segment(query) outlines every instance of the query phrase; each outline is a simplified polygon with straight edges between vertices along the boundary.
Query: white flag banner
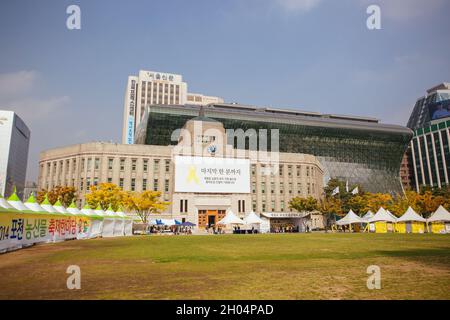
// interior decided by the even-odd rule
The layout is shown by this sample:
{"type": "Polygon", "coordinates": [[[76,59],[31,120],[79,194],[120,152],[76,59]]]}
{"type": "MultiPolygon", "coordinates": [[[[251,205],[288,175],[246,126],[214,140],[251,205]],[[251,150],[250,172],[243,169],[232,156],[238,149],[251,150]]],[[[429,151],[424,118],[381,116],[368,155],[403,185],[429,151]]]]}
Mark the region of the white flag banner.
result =
{"type": "Polygon", "coordinates": [[[354,188],[351,193],[354,195],[359,193],[359,191],[358,186],[354,188]]]}
{"type": "Polygon", "coordinates": [[[349,188],[348,179],[346,182],[346,192],[349,192],[349,188]]]}
{"type": "Polygon", "coordinates": [[[332,196],[333,196],[339,193],[339,187],[336,187],[332,192],[332,196]]]}

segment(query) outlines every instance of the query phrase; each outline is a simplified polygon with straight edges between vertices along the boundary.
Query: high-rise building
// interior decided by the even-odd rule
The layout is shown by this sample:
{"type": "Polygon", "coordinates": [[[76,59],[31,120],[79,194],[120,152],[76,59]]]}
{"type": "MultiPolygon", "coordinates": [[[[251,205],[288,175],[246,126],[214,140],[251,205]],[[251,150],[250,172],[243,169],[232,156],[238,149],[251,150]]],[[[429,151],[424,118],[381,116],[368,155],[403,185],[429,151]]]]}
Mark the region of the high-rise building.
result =
{"type": "Polygon", "coordinates": [[[187,103],[192,104],[201,105],[224,102],[221,98],[199,94],[187,93],[187,83],[183,79],[181,75],[151,71],[140,70],[138,76],[129,76],[128,79],[124,103],[124,112],[122,136],[122,143],[127,144],[133,144],[136,130],[144,113],[145,107],[151,105],[183,105],[187,103]]]}
{"type": "MultiPolygon", "coordinates": [[[[337,178],[352,184],[360,184],[366,191],[377,192],[403,192],[399,171],[402,159],[412,137],[412,131],[406,127],[381,123],[376,119],[368,117],[347,116],[295,110],[268,108],[236,104],[213,104],[203,108],[208,117],[221,122],[227,130],[244,131],[248,142],[253,137],[258,140],[258,146],[262,140],[258,133],[267,132],[267,150],[275,151],[270,144],[271,132],[278,132],[280,152],[308,154],[314,155],[324,167],[324,175],[326,179],[337,178]]],[[[136,143],[142,144],[167,146],[176,144],[177,140],[176,134],[186,121],[198,113],[199,107],[193,105],[177,106],[173,105],[159,106],[155,105],[147,108],[136,136],[136,143]]],[[[235,142],[235,136],[232,134],[228,136],[228,143],[236,148],[241,148],[235,142]]],[[[244,147],[249,147],[247,141],[244,147]]]]}
{"type": "Polygon", "coordinates": [[[450,153],[449,148],[450,136],[449,132],[450,128],[450,83],[442,83],[426,91],[427,95],[418,99],[408,122],[407,126],[415,131],[410,146],[411,151],[409,160],[412,165],[414,174],[414,187],[418,192],[423,186],[440,188],[449,184],[450,164],[450,153]]]}
{"type": "Polygon", "coordinates": [[[16,186],[19,197],[23,196],[23,191],[25,186],[25,182],[27,166],[28,152],[30,137],[30,131],[22,119],[13,112],[0,110],[0,193],[6,197],[10,195],[16,186]]]}

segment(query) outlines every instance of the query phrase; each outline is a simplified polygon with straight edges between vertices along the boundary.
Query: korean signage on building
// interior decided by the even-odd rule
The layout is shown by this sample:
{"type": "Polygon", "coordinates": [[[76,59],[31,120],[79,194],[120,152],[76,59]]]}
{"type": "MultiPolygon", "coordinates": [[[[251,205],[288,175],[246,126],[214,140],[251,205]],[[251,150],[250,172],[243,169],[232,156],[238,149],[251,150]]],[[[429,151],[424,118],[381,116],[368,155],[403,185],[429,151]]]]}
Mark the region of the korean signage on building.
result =
{"type": "Polygon", "coordinates": [[[135,111],[135,106],[136,86],[136,82],[135,80],[131,80],[130,86],[129,97],[129,111],[127,119],[127,136],[126,140],[127,144],[133,144],[134,142],[134,133],[135,111]]]}
{"type": "Polygon", "coordinates": [[[175,192],[217,193],[250,193],[250,161],[247,159],[226,158],[175,156],[175,192]]]}

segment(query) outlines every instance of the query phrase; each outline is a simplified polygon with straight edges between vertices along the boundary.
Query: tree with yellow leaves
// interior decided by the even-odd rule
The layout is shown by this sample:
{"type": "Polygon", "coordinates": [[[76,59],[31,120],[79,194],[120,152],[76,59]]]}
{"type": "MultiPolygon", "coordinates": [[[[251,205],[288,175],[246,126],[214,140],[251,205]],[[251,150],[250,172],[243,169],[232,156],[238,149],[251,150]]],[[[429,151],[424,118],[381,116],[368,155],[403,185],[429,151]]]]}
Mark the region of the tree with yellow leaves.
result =
{"type": "Polygon", "coordinates": [[[42,203],[44,200],[47,194],[49,201],[53,206],[58,200],[64,205],[62,206],[68,207],[71,203],[76,197],[76,189],[73,187],[61,186],[57,186],[50,190],[43,189],[38,191],[37,195],[37,199],[38,203],[42,203]]]}
{"type": "Polygon", "coordinates": [[[136,192],[132,192],[128,193],[125,202],[125,206],[128,210],[133,211],[140,217],[143,223],[147,223],[149,215],[152,214],[159,213],[164,210],[170,203],[161,200],[161,192],[157,191],[144,191],[140,193],[136,192]]]}
{"type": "Polygon", "coordinates": [[[124,205],[127,197],[127,193],[123,191],[120,187],[112,183],[102,183],[97,186],[90,186],[90,193],[86,194],[85,197],[87,204],[93,209],[97,208],[99,204],[103,210],[107,210],[110,205],[114,211],[117,211],[119,207],[124,205]]]}

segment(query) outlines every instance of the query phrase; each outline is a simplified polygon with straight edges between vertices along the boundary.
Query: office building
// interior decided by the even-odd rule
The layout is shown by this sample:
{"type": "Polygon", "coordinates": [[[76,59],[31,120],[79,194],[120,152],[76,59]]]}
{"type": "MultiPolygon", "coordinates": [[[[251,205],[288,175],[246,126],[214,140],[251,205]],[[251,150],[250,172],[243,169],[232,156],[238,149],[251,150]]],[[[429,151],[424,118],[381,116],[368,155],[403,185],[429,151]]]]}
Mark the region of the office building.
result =
{"type": "Polygon", "coordinates": [[[440,188],[449,184],[450,161],[449,143],[450,139],[449,131],[450,125],[450,83],[442,83],[426,91],[427,95],[418,99],[408,122],[407,126],[414,130],[414,135],[410,145],[411,150],[409,160],[413,167],[414,179],[414,186],[415,190],[419,191],[424,187],[440,188]]]}
{"type": "Polygon", "coordinates": [[[25,181],[27,168],[28,153],[30,138],[30,131],[24,122],[15,112],[0,110],[0,194],[7,197],[13,192],[13,188],[17,187],[17,194],[22,198],[25,185],[25,181]]]}
{"type": "MultiPolygon", "coordinates": [[[[368,117],[347,116],[295,110],[259,107],[236,104],[213,104],[205,107],[205,115],[224,124],[225,129],[236,132],[241,129],[250,137],[261,130],[267,130],[268,135],[278,130],[279,144],[279,151],[285,153],[314,155],[324,168],[325,183],[329,178],[337,178],[352,184],[360,184],[366,191],[377,192],[403,192],[400,176],[400,167],[402,159],[412,137],[412,131],[405,127],[397,125],[383,124],[376,119],[368,117]]],[[[153,105],[145,110],[143,118],[136,134],[136,143],[162,146],[173,145],[177,143],[177,129],[181,128],[187,120],[199,113],[199,107],[192,105],[153,105]]],[[[235,144],[235,138],[233,134],[227,135],[228,143],[237,148],[241,147],[235,144]]],[[[268,150],[271,150],[269,138],[268,150]]],[[[259,140],[258,136],[254,137],[259,140]]]]}
{"type": "Polygon", "coordinates": [[[128,78],[125,96],[124,107],[122,137],[122,143],[127,144],[134,144],[135,129],[138,127],[146,106],[155,104],[162,105],[183,105],[187,103],[198,105],[223,102],[221,98],[199,94],[189,93],[187,83],[183,79],[181,75],[175,74],[141,70],[137,76],[129,76],[128,78]]]}

